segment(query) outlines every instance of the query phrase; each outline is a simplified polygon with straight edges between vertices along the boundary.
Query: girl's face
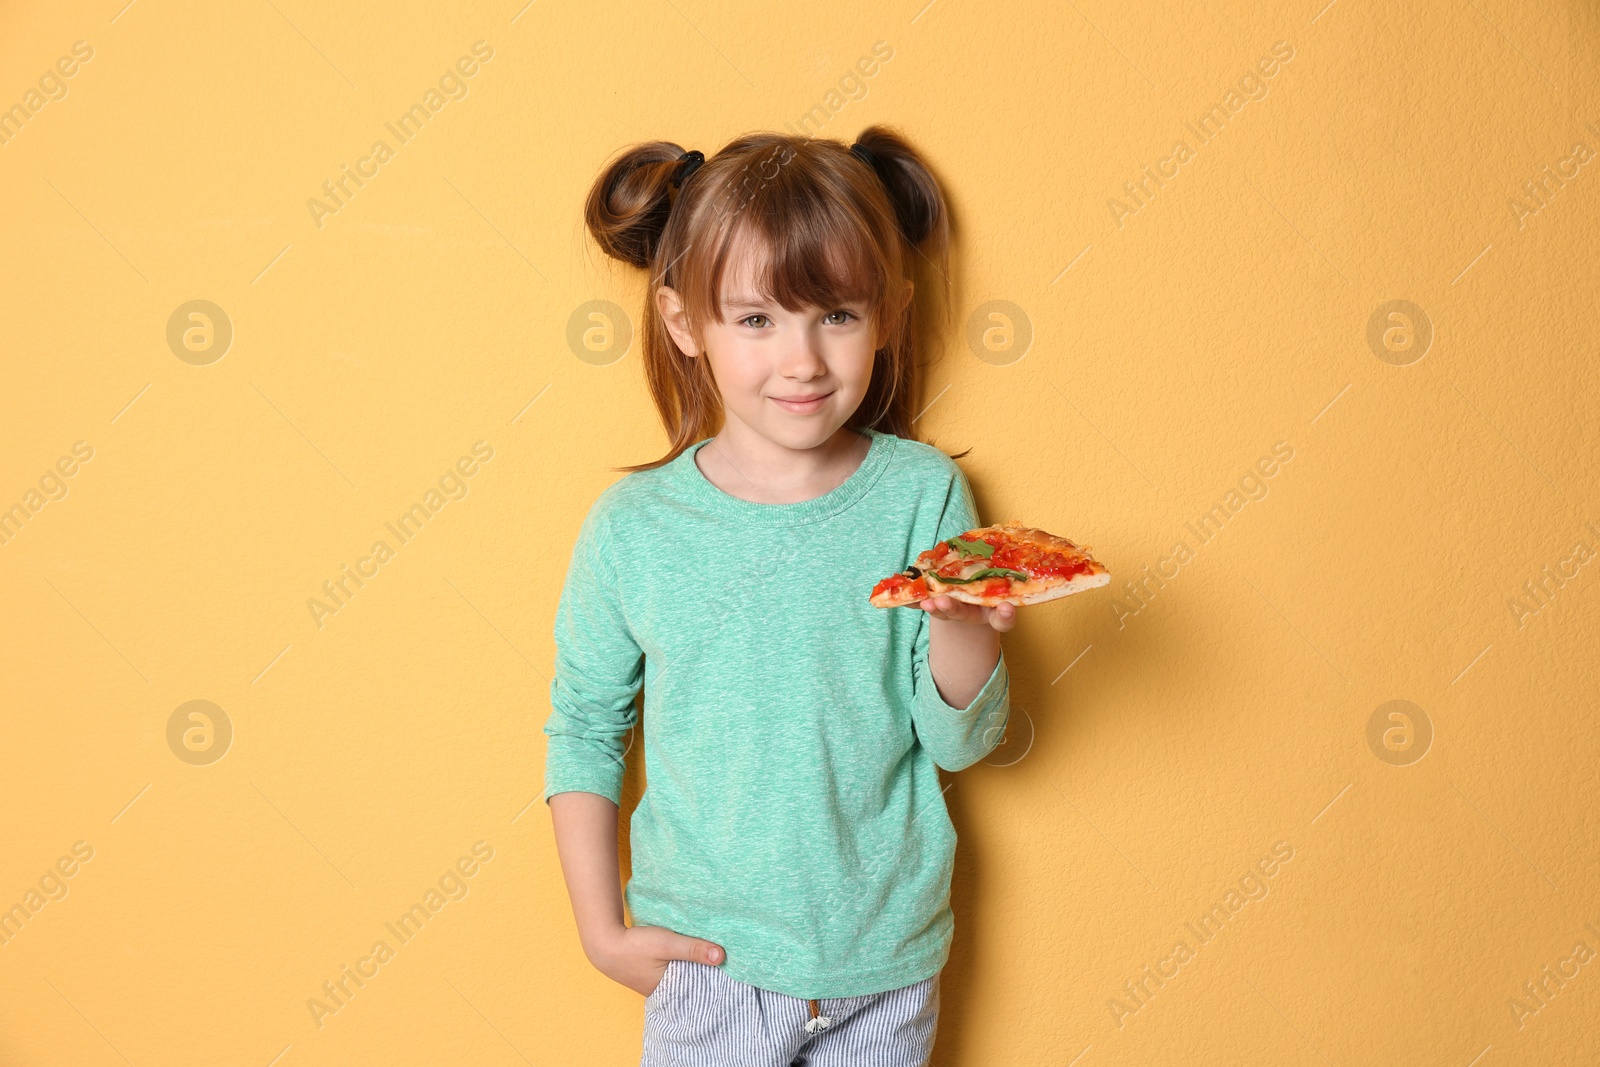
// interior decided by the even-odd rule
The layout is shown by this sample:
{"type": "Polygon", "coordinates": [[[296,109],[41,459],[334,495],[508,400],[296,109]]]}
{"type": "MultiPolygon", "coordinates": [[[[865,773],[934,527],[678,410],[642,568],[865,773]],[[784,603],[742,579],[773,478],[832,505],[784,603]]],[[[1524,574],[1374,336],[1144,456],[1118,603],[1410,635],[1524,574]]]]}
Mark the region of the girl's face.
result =
{"type": "MultiPolygon", "coordinates": [[[[797,451],[825,444],[858,408],[870,384],[875,351],[886,339],[873,337],[869,306],[861,302],[826,308],[810,307],[794,312],[757,295],[761,251],[747,240],[733,247],[722,282],[723,321],[706,323],[703,349],[689,330],[680,294],[665,285],[657,290],[658,307],[678,348],[692,358],[707,358],[722,400],[727,423],[797,451]]],[[[908,281],[905,298],[912,292],[908,281]]]]}

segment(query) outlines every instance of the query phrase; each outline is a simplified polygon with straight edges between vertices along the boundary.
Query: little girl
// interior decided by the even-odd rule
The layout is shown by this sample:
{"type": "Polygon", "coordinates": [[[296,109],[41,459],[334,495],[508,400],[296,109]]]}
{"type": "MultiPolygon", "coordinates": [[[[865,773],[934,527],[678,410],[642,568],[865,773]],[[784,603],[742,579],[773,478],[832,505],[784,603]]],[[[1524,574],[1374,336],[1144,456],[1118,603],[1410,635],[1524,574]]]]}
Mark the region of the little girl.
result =
{"type": "Polygon", "coordinates": [[[1015,624],[1015,606],[972,606],[943,595],[902,610],[871,607],[868,592],[933,544],[979,526],[969,485],[951,456],[913,436],[923,338],[913,295],[917,260],[944,274],[949,219],[941,189],[921,157],[892,129],[871,127],[852,145],[765,132],[740,137],[709,159],[662,141],[633,146],[600,174],[585,206],[588,229],[606,253],[649,272],[641,358],[670,445],[666,457],[636,466],[600,494],[581,524],[558,605],[545,792],[583,949],[600,972],[646,996],[643,1065],[923,1065],[935,1040],[939,974],[949,955],[954,922],[949,897],[955,842],[937,772],[966,769],[998,745],[1009,715],[1009,679],[999,638],[1015,624]],[[646,787],[631,818],[632,877],[622,893],[616,837],[621,785],[642,680],[646,787]]]}

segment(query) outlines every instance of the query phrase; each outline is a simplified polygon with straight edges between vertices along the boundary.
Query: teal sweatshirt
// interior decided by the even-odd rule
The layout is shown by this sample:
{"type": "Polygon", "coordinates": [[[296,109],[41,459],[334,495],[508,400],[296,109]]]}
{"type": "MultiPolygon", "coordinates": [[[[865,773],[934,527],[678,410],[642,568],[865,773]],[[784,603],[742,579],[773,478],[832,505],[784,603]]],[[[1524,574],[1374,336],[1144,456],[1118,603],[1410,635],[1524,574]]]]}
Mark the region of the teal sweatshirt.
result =
{"type": "Polygon", "coordinates": [[[938,972],[948,958],[954,923],[949,894],[956,838],[936,770],[958,771],[982,759],[999,743],[1009,716],[1009,679],[1003,655],[968,708],[953,707],[941,697],[928,666],[929,616],[917,608],[873,608],[867,597],[877,581],[908,566],[923,549],[980,525],[967,481],[951,457],[930,445],[869,429],[867,457],[847,480],[821,497],[790,504],[762,504],[731,496],[708,482],[693,460],[706,437],[660,468],[628,473],[601,493],[581,524],[557,609],[544,799],[563,791],[590,791],[617,802],[636,719],[635,693],[644,684],[643,747],[646,786],[630,821],[632,873],[624,894],[634,924],[660,926],[722,945],[726,975],[757,987],[807,999],[866,995],[911,985],[938,972]]]}

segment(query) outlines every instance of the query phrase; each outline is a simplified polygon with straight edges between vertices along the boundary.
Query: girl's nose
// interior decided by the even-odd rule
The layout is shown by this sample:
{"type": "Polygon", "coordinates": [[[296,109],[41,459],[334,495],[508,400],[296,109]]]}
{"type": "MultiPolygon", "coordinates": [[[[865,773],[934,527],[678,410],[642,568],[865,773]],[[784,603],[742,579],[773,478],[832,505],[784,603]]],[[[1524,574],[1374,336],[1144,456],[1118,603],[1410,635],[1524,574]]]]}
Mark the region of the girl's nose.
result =
{"type": "Polygon", "coordinates": [[[803,330],[798,332],[793,343],[785,353],[781,369],[786,377],[806,378],[818,376],[826,371],[820,332],[813,330],[803,330]]]}

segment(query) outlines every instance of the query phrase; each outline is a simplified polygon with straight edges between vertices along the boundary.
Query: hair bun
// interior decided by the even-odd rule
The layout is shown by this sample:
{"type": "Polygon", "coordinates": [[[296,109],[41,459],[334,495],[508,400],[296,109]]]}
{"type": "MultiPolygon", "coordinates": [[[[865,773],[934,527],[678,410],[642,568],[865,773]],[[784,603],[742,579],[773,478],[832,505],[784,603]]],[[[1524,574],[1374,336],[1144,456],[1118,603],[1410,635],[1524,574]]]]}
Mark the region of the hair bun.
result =
{"type": "Polygon", "coordinates": [[[671,142],[657,141],[631,146],[611,161],[602,171],[589,191],[584,210],[585,224],[604,253],[637,267],[647,268],[652,262],[671,210],[671,191],[684,150],[671,142]]]}
{"type": "Polygon", "coordinates": [[[862,131],[851,150],[874,170],[882,181],[894,210],[900,232],[911,246],[919,247],[937,233],[942,240],[948,236],[948,219],[944,199],[936,179],[924,159],[895,129],[885,125],[874,125],[862,131]]]}

